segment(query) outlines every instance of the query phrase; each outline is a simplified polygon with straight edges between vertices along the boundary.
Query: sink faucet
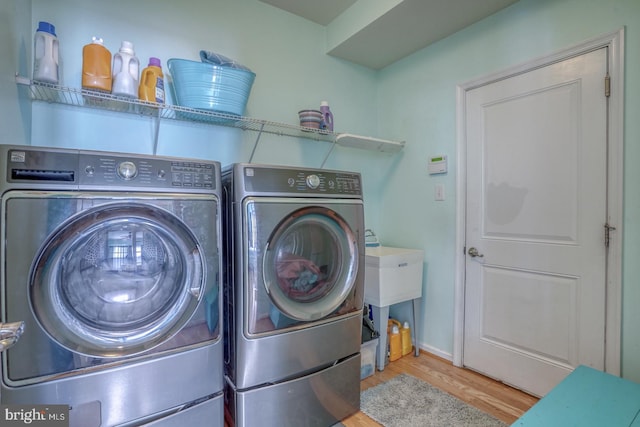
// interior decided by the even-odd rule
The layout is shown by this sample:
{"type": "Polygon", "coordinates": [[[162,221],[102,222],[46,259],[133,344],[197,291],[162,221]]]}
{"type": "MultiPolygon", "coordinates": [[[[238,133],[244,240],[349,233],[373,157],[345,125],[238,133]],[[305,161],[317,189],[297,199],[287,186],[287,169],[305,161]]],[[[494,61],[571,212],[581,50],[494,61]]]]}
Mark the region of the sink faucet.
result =
{"type": "Polygon", "coordinates": [[[365,229],[365,245],[368,247],[375,247],[380,246],[379,240],[378,239],[374,232],[370,229],[365,229]]]}

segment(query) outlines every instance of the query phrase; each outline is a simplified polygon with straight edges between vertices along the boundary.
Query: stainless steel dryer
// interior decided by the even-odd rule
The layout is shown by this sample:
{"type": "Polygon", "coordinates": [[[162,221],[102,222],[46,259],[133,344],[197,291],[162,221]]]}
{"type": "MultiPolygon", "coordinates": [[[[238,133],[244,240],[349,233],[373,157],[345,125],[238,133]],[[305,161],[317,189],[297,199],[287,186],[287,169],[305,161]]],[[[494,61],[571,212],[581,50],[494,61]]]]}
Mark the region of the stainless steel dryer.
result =
{"type": "Polygon", "coordinates": [[[225,334],[227,389],[227,405],[237,427],[264,426],[329,426],[357,411],[360,403],[360,352],[364,280],[364,221],[360,174],[355,173],[246,164],[235,164],[223,170],[226,264],[228,269],[224,285],[225,334]]]}
{"type": "Polygon", "coordinates": [[[24,333],[14,346],[2,353],[2,381],[0,393],[1,404],[37,405],[68,404],[70,425],[83,427],[151,425],[165,427],[196,425],[223,426],[223,363],[220,270],[221,263],[220,168],[218,162],[24,146],[0,146],[1,279],[0,290],[2,322],[24,322],[24,333]]]}

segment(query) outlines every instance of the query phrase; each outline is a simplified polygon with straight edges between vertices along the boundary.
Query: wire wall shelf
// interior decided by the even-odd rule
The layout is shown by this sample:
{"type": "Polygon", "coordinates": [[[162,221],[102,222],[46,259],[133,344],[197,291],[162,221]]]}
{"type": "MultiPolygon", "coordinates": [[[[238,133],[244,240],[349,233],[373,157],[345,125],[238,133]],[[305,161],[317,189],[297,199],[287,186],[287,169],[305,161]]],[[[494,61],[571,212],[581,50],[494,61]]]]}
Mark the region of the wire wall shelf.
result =
{"type": "MultiPolygon", "coordinates": [[[[245,130],[258,132],[258,141],[262,133],[321,141],[357,148],[387,152],[398,152],[404,147],[404,142],[390,141],[369,137],[360,137],[356,135],[332,132],[234,115],[173,105],[162,104],[117,96],[97,91],[65,87],[49,83],[33,81],[25,77],[16,76],[17,84],[27,86],[32,100],[78,107],[99,109],[114,112],[139,115],[158,119],[158,126],[160,120],[171,120],[184,121],[229,127],[245,130]]],[[[157,129],[154,143],[154,154],[157,143],[157,129]]]]}

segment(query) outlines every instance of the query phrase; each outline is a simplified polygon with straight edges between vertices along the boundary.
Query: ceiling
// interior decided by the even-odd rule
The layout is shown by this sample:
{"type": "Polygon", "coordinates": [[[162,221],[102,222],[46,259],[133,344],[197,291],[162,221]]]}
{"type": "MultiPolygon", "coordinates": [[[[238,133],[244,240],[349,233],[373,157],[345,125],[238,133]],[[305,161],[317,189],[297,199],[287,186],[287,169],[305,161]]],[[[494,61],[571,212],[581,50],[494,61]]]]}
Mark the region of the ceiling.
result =
{"type": "Polygon", "coordinates": [[[259,0],[261,1],[322,25],[326,26],[344,11],[354,4],[358,0],[259,0]]]}
{"type": "Polygon", "coordinates": [[[375,69],[380,69],[499,11],[519,0],[322,0],[259,0],[327,27],[327,54],[375,69]]]}

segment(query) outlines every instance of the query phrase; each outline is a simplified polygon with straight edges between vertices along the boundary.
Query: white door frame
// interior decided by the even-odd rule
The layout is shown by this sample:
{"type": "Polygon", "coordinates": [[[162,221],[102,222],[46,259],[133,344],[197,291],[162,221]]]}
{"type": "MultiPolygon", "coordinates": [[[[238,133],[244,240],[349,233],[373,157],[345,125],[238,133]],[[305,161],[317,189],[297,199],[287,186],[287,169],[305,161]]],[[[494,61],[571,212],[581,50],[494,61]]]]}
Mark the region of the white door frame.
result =
{"type": "Polygon", "coordinates": [[[605,371],[614,375],[620,376],[621,354],[622,249],[623,223],[623,192],[624,94],[624,28],[584,42],[578,45],[532,61],[458,85],[457,90],[457,149],[456,246],[457,250],[455,263],[456,269],[454,296],[454,320],[453,365],[463,367],[465,288],[465,267],[466,255],[464,254],[466,221],[466,106],[465,102],[466,92],[481,86],[595,50],[605,47],[609,48],[608,66],[611,84],[608,109],[607,188],[607,220],[609,225],[616,228],[612,233],[606,263],[606,314],[605,345],[605,371]]]}

